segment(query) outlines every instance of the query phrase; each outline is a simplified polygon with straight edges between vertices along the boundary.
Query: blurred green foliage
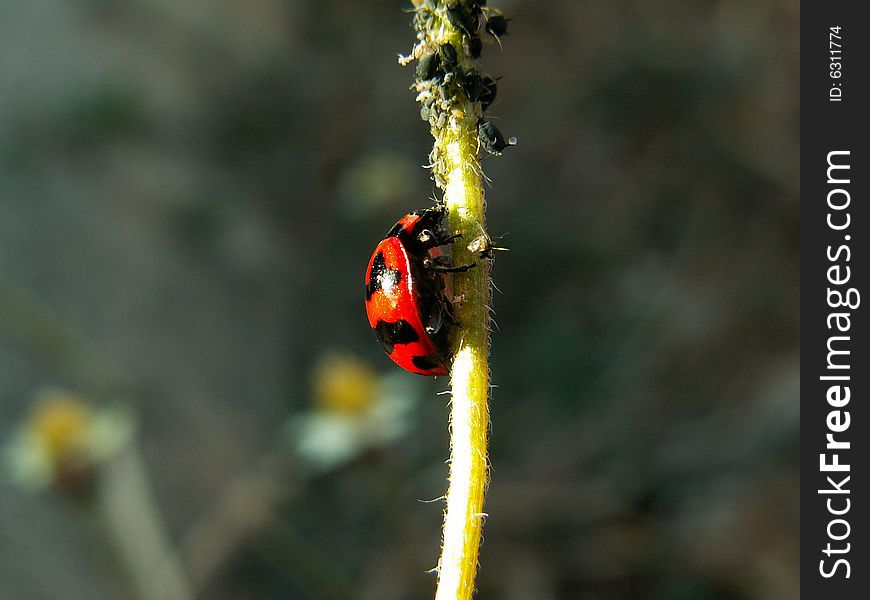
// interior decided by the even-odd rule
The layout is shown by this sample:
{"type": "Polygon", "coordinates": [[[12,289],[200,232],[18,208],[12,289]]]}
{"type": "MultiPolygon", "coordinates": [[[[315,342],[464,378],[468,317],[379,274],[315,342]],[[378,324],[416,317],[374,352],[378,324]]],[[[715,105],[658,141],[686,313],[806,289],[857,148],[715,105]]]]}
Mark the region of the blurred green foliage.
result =
{"type": "MultiPolygon", "coordinates": [[[[394,59],[414,41],[404,3],[272,0],[200,2],[10,0],[0,13],[0,439],[9,439],[42,388],[56,385],[104,402],[129,401],[139,415],[141,448],[171,540],[180,545],[239,478],[277,461],[265,479],[293,489],[269,500],[269,519],[227,542],[227,556],[199,585],[203,599],[350,598],[389,600],[430,596],[440,539],[441,504],[417,501],[439,497],[446,487],[447,436],[445,382],[406,378],[417,407],[410,434],[360,448],[354,459],[326,472],[312,472],[285,441],[288,419],[311,412],[311,379],[324,355],[351,353],[383,377],[394,370],[367,329],[362,303],[362,276],[373,246],[401,214],[429,204],[434,188],[422,166],[432,144],[408,88],[413,74],[394,59]]],[[[507,234],[495,268],[491,481],[479,584],[481,599],[788,599],[798,597],[798,3],[793,1],[537,2],[506,0],[497,4],[512,20],[503,48],[488,43],[481,64],[499,80],[499,99],[489,110],[520,145],[486,161],[491,234],[507,234]]],[[[4,482],[0,489],[0,598],[126,599],[108,551],[74,509],[53,494],[32,498],[4,482]]]]}

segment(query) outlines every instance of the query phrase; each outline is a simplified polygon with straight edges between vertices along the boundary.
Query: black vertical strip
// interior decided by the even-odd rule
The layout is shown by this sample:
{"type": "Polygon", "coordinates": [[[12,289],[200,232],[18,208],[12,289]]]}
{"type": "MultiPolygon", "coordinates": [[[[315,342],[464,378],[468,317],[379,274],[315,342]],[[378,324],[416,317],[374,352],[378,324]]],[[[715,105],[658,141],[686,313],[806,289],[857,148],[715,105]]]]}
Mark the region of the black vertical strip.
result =
{"type": "Polygon", "coordinates": [[[801,2],[801,453],[801,594],[804,599],[866,599],[870,587],[870,532],[867,527],[870,448],[870,384],[868,309],[870,304],[868,241],[870,234],[868,138],[867,113],[870,108],[867,79],[870,68],[870,24],[858,14],[866,7],[862,2],[824,1],[801,2]]]}

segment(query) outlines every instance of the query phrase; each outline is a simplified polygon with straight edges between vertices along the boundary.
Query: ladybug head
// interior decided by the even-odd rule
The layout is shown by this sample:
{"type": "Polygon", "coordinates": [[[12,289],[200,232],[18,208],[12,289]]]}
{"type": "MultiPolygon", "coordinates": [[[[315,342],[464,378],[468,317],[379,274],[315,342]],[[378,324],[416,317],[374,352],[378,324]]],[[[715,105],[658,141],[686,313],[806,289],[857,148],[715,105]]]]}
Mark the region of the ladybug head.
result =
{"type": "Polygon", "coordinates": [[[417,210],[407,215],[397,222],[392,229],[388,232],[387,237],[399,237],[411,253],[419,255],[425,254],[429,249],[444,244],[447,237],[445,232],[444,221],[447,212],[443,207],[435,206],[435,207],[417,210]]]}

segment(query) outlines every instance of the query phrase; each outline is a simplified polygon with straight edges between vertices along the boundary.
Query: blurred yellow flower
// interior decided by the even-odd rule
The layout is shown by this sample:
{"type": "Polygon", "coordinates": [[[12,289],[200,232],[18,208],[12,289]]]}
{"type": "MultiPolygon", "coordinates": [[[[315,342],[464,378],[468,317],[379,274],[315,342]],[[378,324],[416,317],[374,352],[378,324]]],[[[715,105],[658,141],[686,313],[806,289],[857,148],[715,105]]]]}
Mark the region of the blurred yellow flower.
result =
{"type": "Polygon", "coordinates": [[[329,412],[353,414],[360,414],[368,410],[376,400],[377,386],[377,377],[373,369],[354,356],[333,354],[323,358],[314,370],[312,390],[314,404],[317,409],[329,412]]]}
{"type": "Polygon", "coordinates": [[[96,466],[113,455],[128,442],[132,435],[132,420],[127,412],[116,409],[95,410],[79,396],[65,391],[49,390],[39,395],[30,413],[4,451],[7,467],[13,480],[26,488],[41,489],[54,485],[73,492],[87,483],[96,466]]]}
{"type": "Polygon", "coordinates": [[[410,430],[419,394],[419,384],[402,372],[383,376],[379,375],[370,367],[354,356],[335,354],[323,358],[313,372],[312,385],[313,410],[291,417],[286,428],[287,437],[295,453],[317,472],[339,467],[368,449],[382,446],[402,437],[410,430]]]}
{"type": "Polygon", "coordinates": [[[48,392],[41,395],[25,426],[42,445],[47,458],[53,462],[68,461],[75,462],[83,452],[85,443],[85,434],[92,422],[93,416],[91,409],[72,395],[61,392],[48,392]]]}

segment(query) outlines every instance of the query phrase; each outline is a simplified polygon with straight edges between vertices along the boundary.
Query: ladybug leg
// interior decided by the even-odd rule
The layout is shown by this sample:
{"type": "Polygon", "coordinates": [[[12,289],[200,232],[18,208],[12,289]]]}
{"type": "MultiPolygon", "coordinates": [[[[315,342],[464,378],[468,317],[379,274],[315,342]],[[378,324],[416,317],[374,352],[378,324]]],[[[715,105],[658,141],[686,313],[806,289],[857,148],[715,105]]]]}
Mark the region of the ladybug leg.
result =
{"type": "MultiPolygon", "coordinates": [[[[449,323],[451,327],[457,327],[461,325],[454,317],[452,309],[446,308],[443,312],[444,317],[449,323]]],[[[446,305],[446,299],[445,302],[446,305]]]]}
{"type": "Polygon", "coordinates": [[[454,324],[452,316],[448,312],[446,307],[441,299],[439,299],[440,306],[440,310],[435,310],[427,317],[425,325],[426,332],[430,335],[436,334],[441,328],[443,320],[442,318],[446,315],[448,321],[452,324],[454,324]]]}
{"type": "MultiPolygon", "coordinates": [[[[443,286],[438,289],[436,294],[438,310],[433,311],[433,313],[430,317],[427,325],[434,324],[437,320],[437,324],[440,328],[442,322],[446,322],[450,327],[457,327],[461,325],[454,315],[454,307],[460,305],[465,299],[465,295],[455,296],[451,296],[447,288],[443,286]]],[[[439,281],[442,276],[438,275],[439,281]]]]}
{"type": "Polygon", "coordinates": [[[417,240],[421,246],[427,249],[432,248],[438,246],[438,238],[431,230],[427,229],[422,229],[417,235],[417,240]]]}
{"type": "Polygon", "coordinates": [[[428,229],[424,229],[417,234],[417,240],[426,249],[445,245],[463,237],[461,233],[449,236],[444,236],[443,234],[439,234],[428,229]]]}
{"type": "Polygon", "coordinates": [[[442,310],[440,311],[444,319],[449,323],[451,327],[457,327],[461,324],[456,319],[453,313],[454,302],[451,302],[447,295],[442,293],[439,298],[442,310]]]}
{"type": "Polygon", "coordinates": [[[465,272],[477,266],[476,262],[471,264],[455,266],[433,265],[430,268],[434,271],[445,273],[450,273],[465,272]]]}
{"type": "Polygon", "coordinates": [[[428,256],[423,259],[423,266],[432,271],[443,273],[448,273],[465,272],[477,266],[477,263],[474,263],[465,265],[453,266],[449,258],[440,256],[434,257],[428,256]]]}
{"type": "Polygon", "coordinates": [[[439,246],[448,244],[458,239],[462,239],[464,234],[458,233],[453,235],[441,238],[437,241],[439,246]]]}

